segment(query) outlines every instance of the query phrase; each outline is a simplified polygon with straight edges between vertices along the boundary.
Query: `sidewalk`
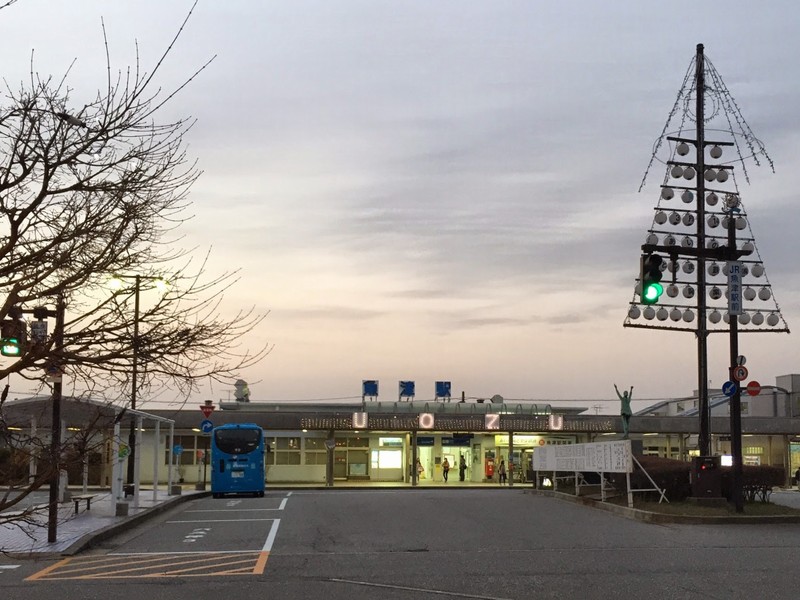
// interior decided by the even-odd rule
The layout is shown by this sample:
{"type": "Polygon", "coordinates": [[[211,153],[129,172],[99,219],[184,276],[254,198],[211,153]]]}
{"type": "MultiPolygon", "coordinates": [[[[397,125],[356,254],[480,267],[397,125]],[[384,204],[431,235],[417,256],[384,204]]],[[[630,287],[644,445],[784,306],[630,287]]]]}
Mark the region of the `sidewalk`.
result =
{"type": "Polygon", "coordinates": [[[137,524],[153,515],[168,509],[177,504],[209,493],[184,488],[181,495],[169,496],[166,490],[159,490],[154,500],[152,489],[144,489],[140,491],[137,507],[132,497],[127,498],[128,516],[116,516],[116,503],[108,490],[92,492],[95,496],[91,501],[91,508],[86,510],[86,502],[81,502],[76,515],[73,500],[58,505],[57,542],[48,543],[48,506],[39,504],[37,510],[24,521],[0,524],[0,552],[20,557],[76,554],[91,544],[137,524]]]}

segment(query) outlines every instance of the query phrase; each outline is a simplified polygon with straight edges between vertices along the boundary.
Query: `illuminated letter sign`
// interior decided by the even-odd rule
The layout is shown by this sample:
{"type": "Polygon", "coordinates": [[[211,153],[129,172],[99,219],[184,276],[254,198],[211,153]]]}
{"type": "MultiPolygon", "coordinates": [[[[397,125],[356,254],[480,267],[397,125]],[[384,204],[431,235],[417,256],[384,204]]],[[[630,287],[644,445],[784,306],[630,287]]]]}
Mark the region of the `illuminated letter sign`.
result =
{"type": "Polygon", "coordinates": [[[354,429],[366,429],[368,425],[368,413],[364,412],[354,412],[352,418],[352,424],[354,429]]]}
{"type": "Polygon", "coordinates": [[[485,414],[485,428],[488,430],[498,430],[500,427],[500,414],[485,414]]]}
{"type": "Polygon", "coordinates": [[[419,413],[419,429],[433,429],[435,420],[434,418],[434,414],[430,413],[419,413]]]}
{"type": "Polygon", "coordinates": [[[549,428],[552,430],[563,430],[563,415],[554,415],[550,414],[549,417],[549,428]]]}

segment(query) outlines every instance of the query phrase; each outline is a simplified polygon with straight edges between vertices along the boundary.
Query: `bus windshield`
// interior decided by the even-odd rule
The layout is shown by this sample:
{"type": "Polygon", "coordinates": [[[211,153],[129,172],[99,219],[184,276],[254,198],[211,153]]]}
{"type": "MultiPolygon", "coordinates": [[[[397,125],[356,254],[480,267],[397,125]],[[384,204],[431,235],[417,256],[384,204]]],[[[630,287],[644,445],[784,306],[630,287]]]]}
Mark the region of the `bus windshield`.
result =
{"type": "Polygon", "coordinates": [[[260,446],[262,432],[258,429],[219,429],[214,432],[214,439],[216,446],[221,452],[229,454],[244,454],[249,453],[255,450],[260,446]]]}

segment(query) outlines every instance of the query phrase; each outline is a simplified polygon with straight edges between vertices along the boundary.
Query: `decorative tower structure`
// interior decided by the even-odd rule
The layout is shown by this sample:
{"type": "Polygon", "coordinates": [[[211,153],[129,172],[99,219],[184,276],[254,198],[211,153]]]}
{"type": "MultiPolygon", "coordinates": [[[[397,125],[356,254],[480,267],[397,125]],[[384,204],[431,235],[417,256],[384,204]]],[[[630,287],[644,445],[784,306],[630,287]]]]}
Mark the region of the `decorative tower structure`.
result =
{"type": "Polygon", "coordinates": [[[664,164],[665,172],[652,224],[645,237],[637,282],[623,326],[690,332],[696,336],[697,350],[700,427],[698,443],[701,456],[707,456],[710,452],[707,343],[711,333],[730,333],[732,349],[739,332],[789,332],[788,327],[777,304],[750,226],[750,221],[742,201],[736,171],[749,183],[747,164],[767,162],[774,172],[773,164],[762,143],[755,137],[717,71],[705,55],[703,45],[698,43],[697,50],[662,132],[655,144],[651,159],[639,189],[643,188],[649,173],[656,163],[664,164]]]}

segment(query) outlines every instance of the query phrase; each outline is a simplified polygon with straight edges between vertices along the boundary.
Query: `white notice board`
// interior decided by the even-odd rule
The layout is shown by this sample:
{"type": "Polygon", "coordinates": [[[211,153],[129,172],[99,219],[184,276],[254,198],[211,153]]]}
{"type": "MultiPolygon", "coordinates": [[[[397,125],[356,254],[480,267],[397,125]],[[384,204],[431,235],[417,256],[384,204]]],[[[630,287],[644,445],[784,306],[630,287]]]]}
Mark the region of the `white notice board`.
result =
{"type": "Polygon", "coordinates": [[[541,471],[583,471],[613,473],[629,473],[633,471],[631,445],[630,440],[615,440],[617,441],[545,446],[540,446],[534,450],[533,463],[534,470],[541,471]]]}

